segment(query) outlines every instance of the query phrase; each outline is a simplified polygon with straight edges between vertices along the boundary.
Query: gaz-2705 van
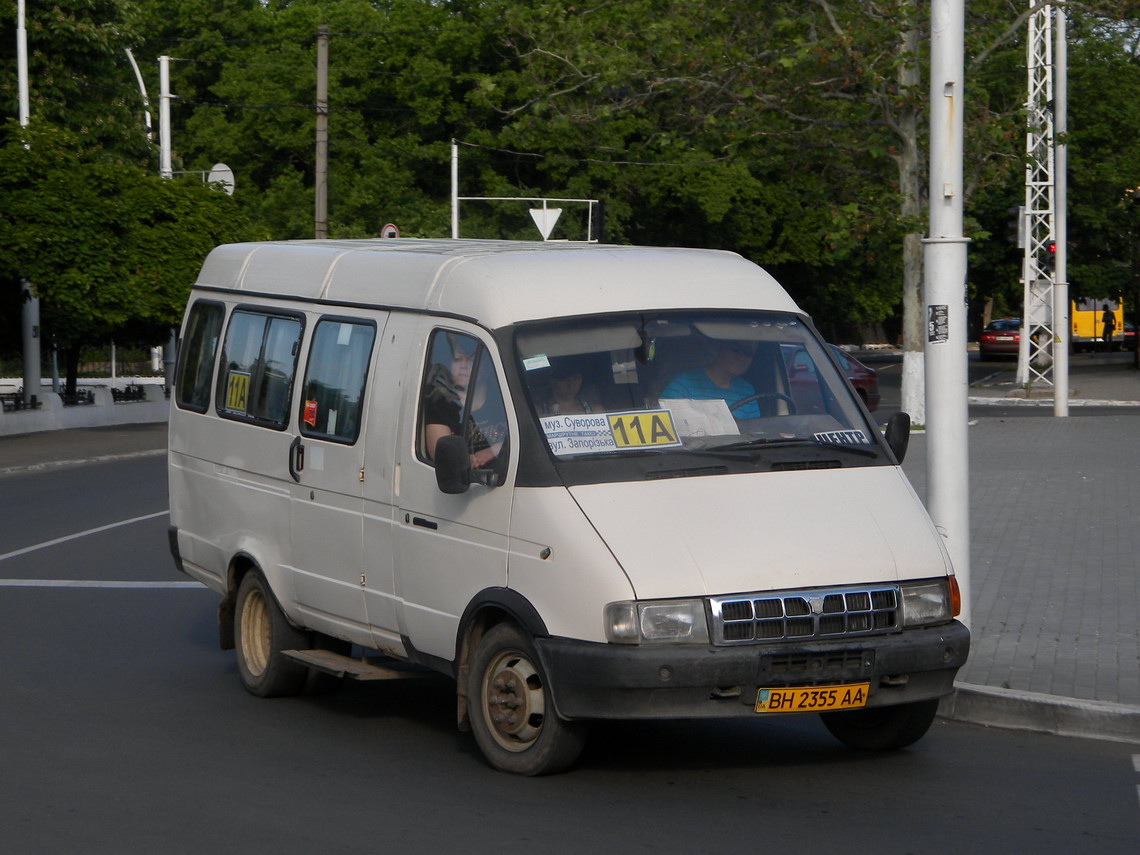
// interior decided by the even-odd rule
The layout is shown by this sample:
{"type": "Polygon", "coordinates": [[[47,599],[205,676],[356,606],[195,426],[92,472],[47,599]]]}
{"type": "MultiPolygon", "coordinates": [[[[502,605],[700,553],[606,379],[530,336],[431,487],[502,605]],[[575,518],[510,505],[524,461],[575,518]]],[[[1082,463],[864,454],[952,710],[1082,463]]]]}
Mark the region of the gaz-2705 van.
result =
{"type": "Polygon", "coordinates": [[[537,775],[565,769],[580,755],[590,720],[750,717],[816,712],[840,741],[865,750],[904,748],[925,734],[968,653],[969,633],[958,620],[959,595],[945,547],[900,468],[910,424],[899,414],[881,434],[807,317],[769,274],[735,254],[716,251],[579,244],[396,239],[223,245],[209,254],[190,296],[182,329],[170,420],[169,469],[172,550],[179,569],[219,593],[220,646],[235,650],[241,682],[256,696],[279,696],[326,689],[344,677],[404,676],[414,666],[444,673],[456,681],[458,718],[493,767],[537,775]],[[814,387],[807,408],[788,377],[787,348],[795,348],[814,387]]]}

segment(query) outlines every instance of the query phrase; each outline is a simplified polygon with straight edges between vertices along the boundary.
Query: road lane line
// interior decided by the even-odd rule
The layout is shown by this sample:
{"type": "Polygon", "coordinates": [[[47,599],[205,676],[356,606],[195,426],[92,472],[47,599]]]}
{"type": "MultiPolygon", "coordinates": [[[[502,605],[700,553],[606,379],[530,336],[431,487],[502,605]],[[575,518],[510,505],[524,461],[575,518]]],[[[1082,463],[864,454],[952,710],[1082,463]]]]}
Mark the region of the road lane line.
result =
{"type": "Polygon", "coordinates": [[[0,579],[0,588],[22,587],[33,588],[147,589],[176,589],[193,588],[206,589],[201,583],[194,581],[121,581],[99,580],[65,580],[43,579],[0,579]]]}
{"type": "Polygon", "coordinates": [[[124,520],[55,539],[9,552],[0,555],[0,561],[26,554],[73,540],[119,527],[167,515],[169,511],[165,510],[160,512],[124,520]]]}

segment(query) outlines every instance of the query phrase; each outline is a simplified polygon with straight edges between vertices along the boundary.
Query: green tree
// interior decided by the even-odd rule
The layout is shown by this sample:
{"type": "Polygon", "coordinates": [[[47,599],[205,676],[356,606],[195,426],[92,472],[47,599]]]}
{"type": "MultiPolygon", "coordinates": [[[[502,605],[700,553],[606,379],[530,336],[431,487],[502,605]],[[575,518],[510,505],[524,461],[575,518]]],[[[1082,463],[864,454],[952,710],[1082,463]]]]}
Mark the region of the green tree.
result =
{"type": "MultiPolygon", "coordinates": [[[[74,20],[106,14],[117,28],[97,27],[101,76],[119,74],[115,31],[134,47],[154,98],[158,55],[173,55],[175,168],[202,172],[219,160],[235,168],[238,190],[232,203],[270,237],[295,238],[312,235],[316,29],[322,23],[330,29],[330,234],[335,237],[374,235],[384,221],[396,221],[406,235],[448,235],[448,141],[462,140],[461,191],[464,195],[591,197],[607,201],[607,239],[650,244],[685,244],[735,249],[773,270],[829,337],[847,336],[855,324],[883,323],[893,335],[905,294],[911,316],[921,309],[920,235],[924,230],[927,6],[912,0],[774,0],[758,8],[753,0],[726,0],[712,6],[692,0],[632,0],[581,7],[538,0],[138,0],[137,4],[60,0],[74,20]]],[[[1130,233],[1118,211],[1121,190],[1137,186],[1130,164],[1137,162],[1121,117],[1132,112],[1132,0],[1069,4],[1072,19],[1071,268],[1086,286],[1127,275],[1130,233]]],[[[972,0],[967,9],[966,204],[973,291],[978,300],[1018,301],[1018,259],[1004,239],[1006,209],[1021,202],[1024,152],[1024,3],[1019,0],[972,0]]],[[[523,206],[464,204],[464,236],[534,238],[523,206]]],[[[584,226],[567,212],[558,226],[560,237],[584,237],[584,226]]],[[[124,89],[120,102],[135,114],[136,142],[138,105],[124,89]]],[[[56,33],[74,47],[78,23],[56,33]]]]}
{"type": "MultiPolygon", "coordinates": [[[[123,0],[54,0],[50,3],[27,3],[26,8],[30,106],[31,116],[73,130],[92,146],[142,165],[153,155],[144,133],[142,100],[126,51],[138,45],[138,6],[123,0]]],[[[6,5],[3,15],[3,34],[0,43],[0,98],[6,117],[17,115],[15,3],[6,5]]]]}
{"type": "Polygon", "coordinates": [[[30,279],[42,303],[42,326],[67,355],[68,391],[73,391],[80,352],[85,346],[115,338],[123,343],[149,343],[166,340],[166,330],[178,323],[192,282],[206,253],[218,243],[256,236],[229,196],[197,181],[165,181],[135,166],[100,157],[101,151],[86,148],[75,134],[38,121],[21,130],[9,122],[0,149],[0,269],[11,282],[17,273],[30,279]]]}
{"type": "Polygon", "coordinates": [[[277,238],[305,238],[313,235],[315,52],[317,26],[329,28],[329,234],[334,237],[375,236],[386,221],[398,222],[405,235],[441,236],[448,230],[448,141],[481,119],[466,98],[474,80],[496,69],[500,61],[493,52],[495,3],[468,4],[396,0],[380,4],[359,0],[244,3],[219,5],[199,0],[180,0],[172,17],[169,3],[145,3],[148,39],[140,50],[149,76],[155,59],[163,53],[173,56],[172,89],[178,96],[173,113],[176,168],[201,170],[220,160],[234,168],[241,204],[277,238]]]}
{"type": "MultiPolygon", "coordinates": [[[[153,174],[157,150],[146,134],[142,99],[126,51],[139,45],[140,10],[136,4],[111,0],[58,0],[51,4],[27,4],[31,126],[21,130],[14,121],[0,126],[0,281],[5,295],[3,327],[6,354],[13,355],[19,339],[18,279],[26,277],[41,300],[42,341],[55,340],[67,356],[69,387],[73,388],[80,350],[86,345],[113,338],[122,343],[165,341],[167,329],[178,321],[190,285],[205,253],[217,242],[257,235],[229,197],[199,185],[160,181],[153,174]]],[[[10,6],[4,13],[5,30],[0,59],[6,72],[0,79],[0,98],[16,112],[14,15],[10,6]]]]}

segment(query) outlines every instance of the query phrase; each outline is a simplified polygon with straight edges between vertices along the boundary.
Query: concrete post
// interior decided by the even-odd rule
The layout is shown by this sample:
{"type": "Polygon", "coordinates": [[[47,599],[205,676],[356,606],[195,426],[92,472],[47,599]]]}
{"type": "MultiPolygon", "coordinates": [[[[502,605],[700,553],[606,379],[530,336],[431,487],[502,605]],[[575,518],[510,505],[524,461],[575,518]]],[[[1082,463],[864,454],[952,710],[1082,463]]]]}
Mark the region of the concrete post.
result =
{"type": "Polygon", "coordinates": [[[1054,416],[1067,418],[1069,406],[1069,358],[1071,331],[1069,285],[1067,279],[1067,146],[1065,139],[1067,128],[1067,51],[1066,14],[1063,6],[1057,6],[1054,11],[1055,40],[1054,63],[1054,133],[1057,140],[1054,149],[1054,233],[1056,245],[1053,298],[1053,354],[1054,416]]]}
{"type": "Polygon", "coordinates": [[[962,593],[962,622],[970,625],[969,545],[967,316],[966,305],[966,239],[962,233],[963,211],[962,165],[964,97],[964,0],[932,0],[931,39],[929,234],[924,243],[924,284],[927,327],[925,345],[928,510],[947,547],[962,593]]]}

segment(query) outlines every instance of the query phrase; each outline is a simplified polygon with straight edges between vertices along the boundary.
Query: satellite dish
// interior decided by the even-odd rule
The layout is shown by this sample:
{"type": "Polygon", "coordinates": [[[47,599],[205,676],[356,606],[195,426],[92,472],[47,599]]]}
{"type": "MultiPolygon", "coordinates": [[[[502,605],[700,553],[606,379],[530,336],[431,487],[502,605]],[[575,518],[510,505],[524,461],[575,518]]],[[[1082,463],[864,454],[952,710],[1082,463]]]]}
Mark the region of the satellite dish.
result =
{"type": "Polygon", "coordinates": [[[207,183],[220,183],[227,194],[232,196],[234,191],[234,175],[232,170],[228,166],[223,163],[216,163],[210,170],[207,177],[207,183]]]}

